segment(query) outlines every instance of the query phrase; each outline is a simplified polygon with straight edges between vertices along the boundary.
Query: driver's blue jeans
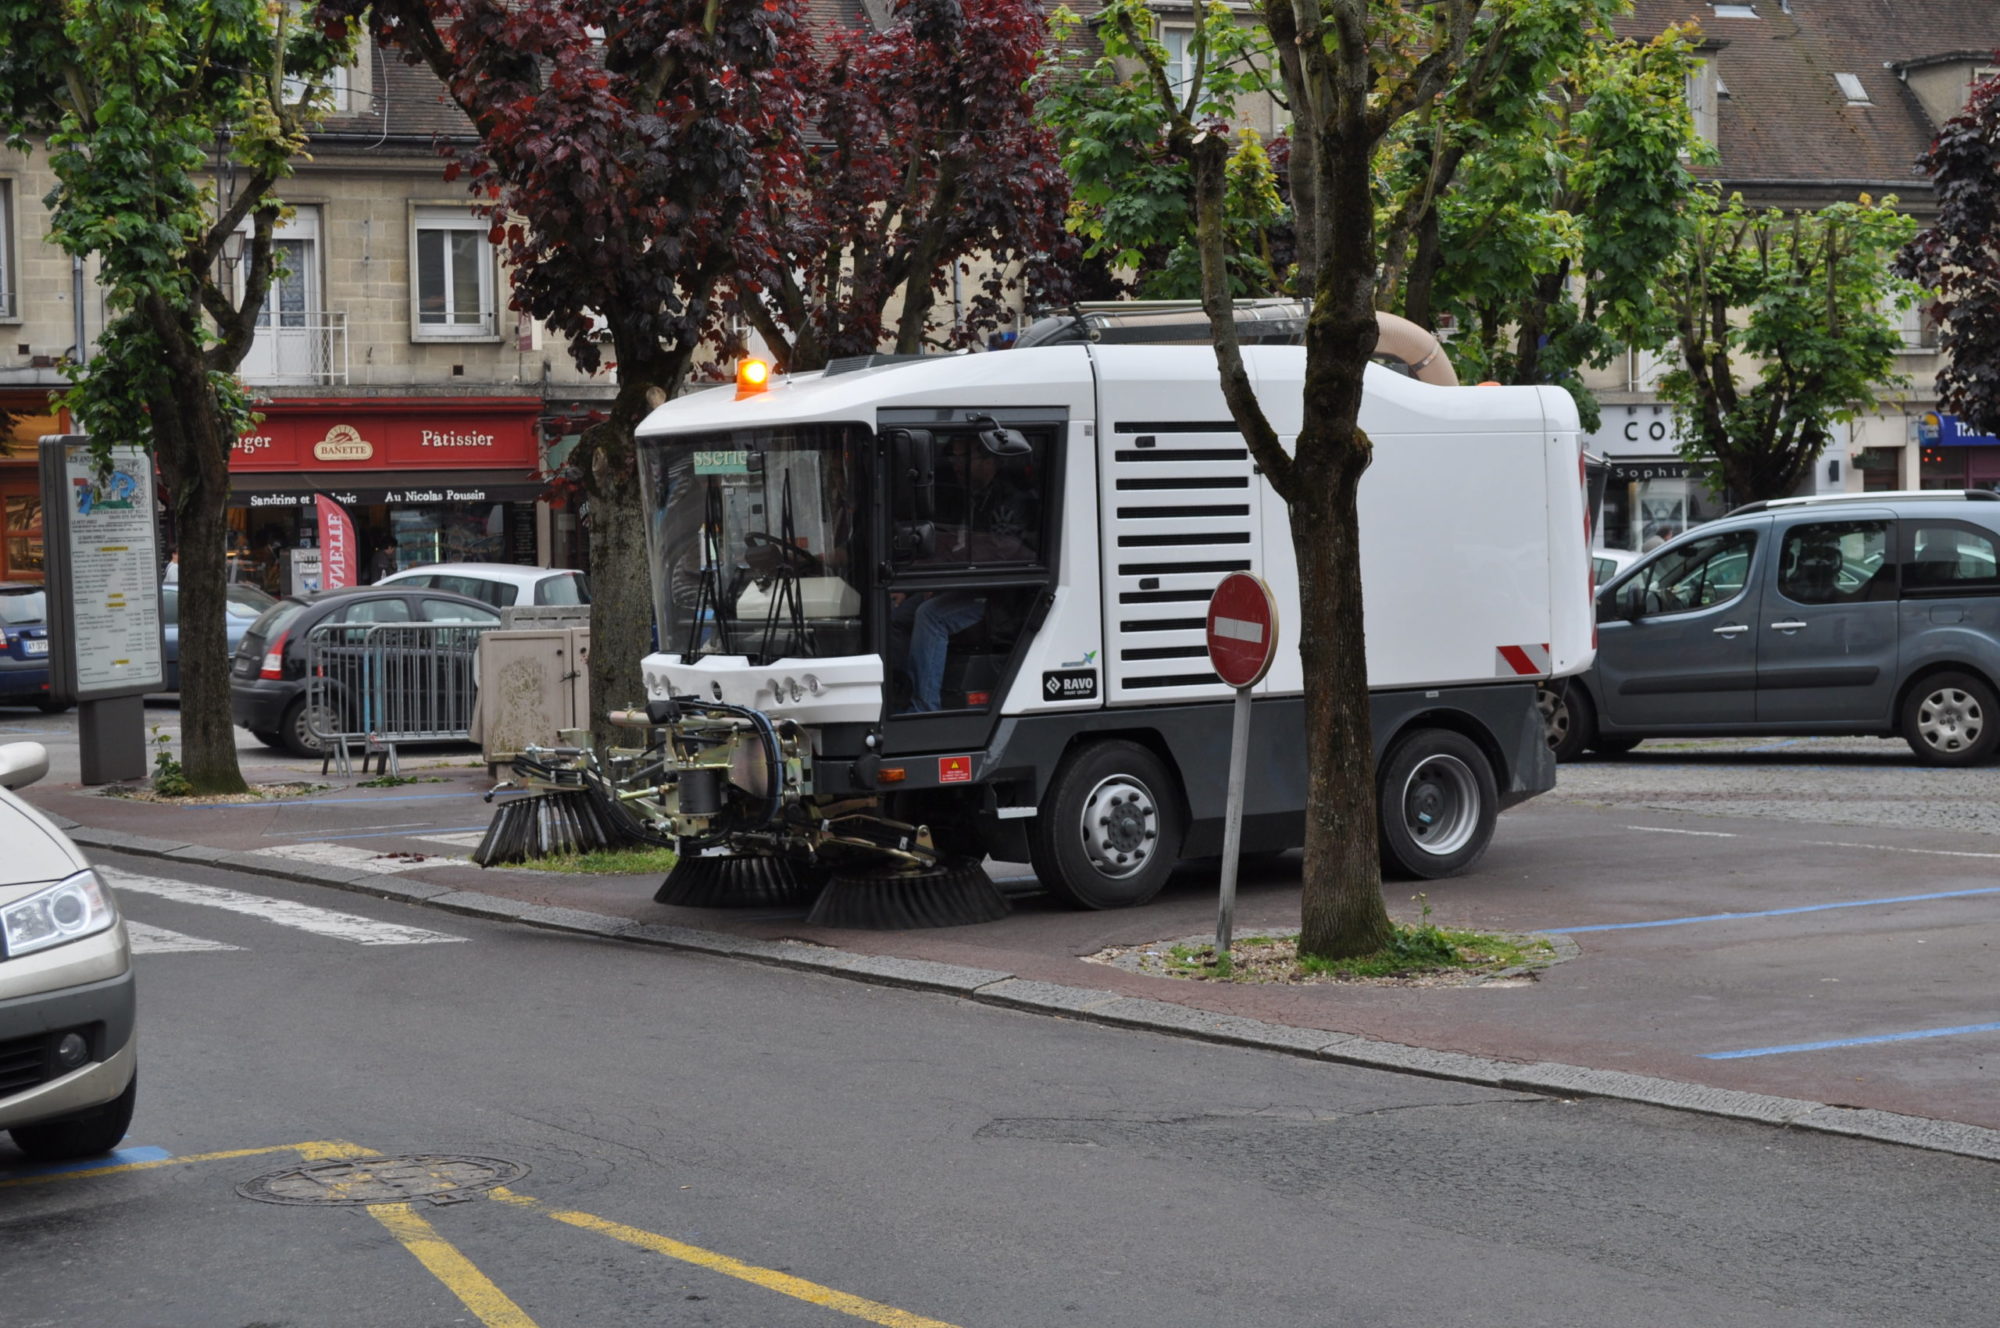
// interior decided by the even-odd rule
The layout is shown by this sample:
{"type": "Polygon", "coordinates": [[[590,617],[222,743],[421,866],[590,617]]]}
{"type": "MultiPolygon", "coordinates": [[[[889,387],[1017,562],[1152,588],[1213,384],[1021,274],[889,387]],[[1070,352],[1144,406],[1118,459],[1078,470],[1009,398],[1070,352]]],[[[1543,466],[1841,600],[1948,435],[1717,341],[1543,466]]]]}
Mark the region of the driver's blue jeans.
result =
{"type": "Polygon", "coordinates": [[[909,665],[913,683],[912,711],[925,712],[941,710],[941,686],[950,636],[981,621],[985,613],[985,602],[980,596],[964,591],[947,591],[932,596],[917,607],[911,629],[909,665]]]}

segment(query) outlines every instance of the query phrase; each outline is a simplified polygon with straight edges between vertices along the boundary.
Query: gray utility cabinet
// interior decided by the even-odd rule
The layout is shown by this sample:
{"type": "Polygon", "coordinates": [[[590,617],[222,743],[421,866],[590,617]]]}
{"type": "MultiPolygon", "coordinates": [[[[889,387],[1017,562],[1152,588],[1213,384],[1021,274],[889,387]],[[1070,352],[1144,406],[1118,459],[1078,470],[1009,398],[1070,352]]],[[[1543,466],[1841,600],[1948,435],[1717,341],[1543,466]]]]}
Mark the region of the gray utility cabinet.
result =
{"type": "Polygon", "coordinates": [[[490,768],[505,765],[531,745],[557,745],[562,730],[589,727],[588,660],[590,633],[586,618],[579,620],[573,610],[546,626],[526,610],[508,610],[504,616],[514,621],[482,635],[477,654],[478,691],[472,735],[490,768]]]}

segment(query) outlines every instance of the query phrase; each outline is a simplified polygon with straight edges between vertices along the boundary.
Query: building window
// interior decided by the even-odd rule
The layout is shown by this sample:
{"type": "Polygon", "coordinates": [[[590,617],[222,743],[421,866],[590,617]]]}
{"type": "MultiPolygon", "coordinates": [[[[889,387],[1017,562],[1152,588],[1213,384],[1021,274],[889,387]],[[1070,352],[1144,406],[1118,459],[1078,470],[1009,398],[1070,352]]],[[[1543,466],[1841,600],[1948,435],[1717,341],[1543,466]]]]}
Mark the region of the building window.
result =
{"type": "Polygon", "coordinates": [[[461,209],[419,208],[415,214],[413,276],[416,334],[419,339],[480,338],[496,336],[493,248],[487,238],[489,223],[461,209]]]}
{"type": "Polygon", "coordinates": [[[1838,87],[1848,105],[1872,105],[1872,100],[1857,74],[1841,72],[1834,75],[1838,87]]]}
{"type": "Polygon", "coordinates": [[[1720,74],[1713,59],[1699,59],[1687,75],[1685,95],[1695,131],[1700,138],[1711,144],[1718,143],[1717,116],[1718,90],[1721,84],[1720,74]]]}
{"type": "Polygon", "coordinates": [[[1889,306],[1900,327],[1902,354],[1925,354],[1934,352],[1938,345],[1938,323],[1931,317],[1928,307],[1921,301],[1914,301],[1906,308],[1896,310],[1892,301],[1889,306]]]}
{"type": "MultiPolygon", "coordinates": [[[[256,384],[323,384],[345,381],[346,359],[344,316],[327,309],[322,286],[321,219],[317,207],[299,206],[291,219],[273,231],[274,271],[255,322],[255,338],[238,371],[245,381],[256,384]]],[[[238,281],[246,278],[250,255],[247,226],[238,281]]]]}
{"type": "Polygon", "coordinates": [[[1165,74],[1175,100],[1184,100],[1194,82],[1196,69],[1195,32],[1193,28],[1162,27],[1159,39],[1166,52],[1165,74]]]}
{"type": "Polygon", "coordinates": [[[0,320],[12,321],[21,317],[17,302],[14,254],[14,217],[12,203],[12,181],[0,178],[0,320]]]}

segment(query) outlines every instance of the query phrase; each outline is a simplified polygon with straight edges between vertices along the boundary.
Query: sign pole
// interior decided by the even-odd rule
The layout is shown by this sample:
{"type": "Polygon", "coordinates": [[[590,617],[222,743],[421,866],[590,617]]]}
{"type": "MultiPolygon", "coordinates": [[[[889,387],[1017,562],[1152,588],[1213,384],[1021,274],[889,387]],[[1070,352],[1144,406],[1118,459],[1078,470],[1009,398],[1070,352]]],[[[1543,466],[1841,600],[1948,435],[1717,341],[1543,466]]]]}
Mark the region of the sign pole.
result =
{"type": "Polygon", "coordinates": [[[1254,688],[1268,673],[1275,658],[1278,630],[1275,599],[1265,581],[1246,572],[1233,572],[1224,578],[1210,599],[1206,628],[1207,655],[1219,679],[1235,689],[1225,815],[1216,952],[1218,965],[1228,961],[1233,941],[1233,918],[1241,854],[1243,809],[1247,793],[1247,765],[1254,688]]]}
{"type": "Polygon", "coordinates": [[[1237,688],[1233,708],[1232,735],[1230,752],[1216,947],[1218,959],[1230,954],[1233,938],[1233,916],[1237,889],[1241,843],[1241,828],[1246,780],[1252,687],[1237,688]]]}

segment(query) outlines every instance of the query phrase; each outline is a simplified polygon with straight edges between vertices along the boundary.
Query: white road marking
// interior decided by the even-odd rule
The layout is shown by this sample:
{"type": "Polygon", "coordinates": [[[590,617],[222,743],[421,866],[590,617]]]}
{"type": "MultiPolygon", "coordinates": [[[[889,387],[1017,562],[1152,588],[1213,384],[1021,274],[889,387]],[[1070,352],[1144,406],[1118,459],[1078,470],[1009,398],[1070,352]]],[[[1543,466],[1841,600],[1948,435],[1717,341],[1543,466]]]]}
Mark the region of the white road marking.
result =
{"type": "Polygon", "coordinates": [[[437,834],[415,837],[424,841],[468,848],[475,847],[484,837],[486,832],[482,830],[468,832],[437,834]]]}
{"type": "Polygon", "coordinates": [[[1636,831],[1655,833],[1663,833],[1705,837],[1720,837],[1725,838],[1738,837],[1734,832],[1716,832],[1660,827],[1629,825],[1623,828],[1636,831]]]}
{"type": "Polygon", "coordinates": [[[197,937],[142,923],[126,918],[126,928],[133,954],[155,954],[212,951],[239,951],[241,947],[197,937]]]}
{"type": "Polygon", "coordinates": [[[1903,847],[1836,841],[1807,841],[1812,846],[1823,846],[1862,849],[1878,851],[1982,859],[2000,858],[2000,853],[1990,852],[1943,850],[1903,847]]]}
{"type": "Polygon", "coordinates": [[[260,855],[340,867],[379,874],[392,874],[428,865],[420,858],[383,856],[378,850],[321,841],[279,845],[254,850],[260,855]]]}
{"type": "Polygon", "coordinates": [[[467,938],[383,922],[358,915],[211,886],[99,868],[115,891],[150,895],[178,902],[218,908],[251,916],[279,925],[361,945],[407,945],[463,941],[467,938]]]}

